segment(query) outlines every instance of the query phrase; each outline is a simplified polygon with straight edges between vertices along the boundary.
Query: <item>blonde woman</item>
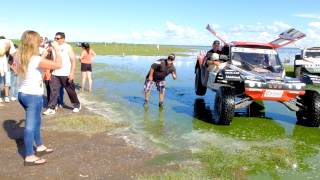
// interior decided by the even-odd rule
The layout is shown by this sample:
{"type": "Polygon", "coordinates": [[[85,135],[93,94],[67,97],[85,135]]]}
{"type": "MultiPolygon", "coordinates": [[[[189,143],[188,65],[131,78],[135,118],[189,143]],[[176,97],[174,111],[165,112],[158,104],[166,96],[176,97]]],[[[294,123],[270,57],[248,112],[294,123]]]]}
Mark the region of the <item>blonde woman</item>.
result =
{"type": "Polygon", "coordinates": [[[80,58],[81,64],[81,73],[82,77],[81,90],[82,92],[85,88],[85,84],[87,79],[88,79],[88,89],[90,93],[92,90],[92,61],[96,54],[90,47],[89,43],[81,43],[82,51],[80,58]]]}
{"type": "Polygon", "coordinates": [[[40,131],[41,125],[41,112],[43,105],[43,99],[44,87],[42,77],[42,71],[45,69],[57,69],[61,67],[61,55],[59,47],[57,42],[52,43],[56,56],[55,61],[49,60],[45,58],[47,53],[45,52],[42,57],[39,56],[40,36],[36,31],[26,30],[22,35],[21,40],[21,44],[18,51],[18,77],[20,82],[19,87],[18,99],[20,103],[24,109],[26,114],[25,121],[24,140],[25,154],[24,165],[27,166],[40,165],[46,163],[46,160],[39,157],[42,155],[53,152],[53,150],[48,148],[43,145],[40,131]],[[34,144],[36,148],[36,152],[33,151],[34,144]]]}

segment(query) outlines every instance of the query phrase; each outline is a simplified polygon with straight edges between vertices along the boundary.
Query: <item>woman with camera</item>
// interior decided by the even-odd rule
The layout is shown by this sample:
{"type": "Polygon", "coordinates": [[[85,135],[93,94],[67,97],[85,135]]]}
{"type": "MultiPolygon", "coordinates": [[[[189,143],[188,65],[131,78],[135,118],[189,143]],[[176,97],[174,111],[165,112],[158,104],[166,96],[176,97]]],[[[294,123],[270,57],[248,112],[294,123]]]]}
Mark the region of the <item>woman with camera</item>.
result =
{"type": "Polygon", "coordinates": [[[44,87],[42,77],[42,73],[44,69],[57,69],[61,68],[61,53],[57,42],[53,42],[52,45],[56,55],[55,57],[55,61],[50,60],[46,58],[47,52],[46,52],[41,56],[39,56],[40,36],[36,31],[26,30],[22,35],[21,40],[21,44],[18,50],[18,76],[20,84],[19,88],[18,99],[25,111],[26,116],[25,118],[24,141],[25,154],[24,165],[27,166],[39,165],[43,164],[47,161],[39,157],[39,156],[53,152],[53,150],[48,148],[43,145],[42,139],[40,131],[41,127],[41,112],[43,105],[43,99],[44,87]],[[34,152],[34,144],[35,148],[36,152],[34,152]]]}

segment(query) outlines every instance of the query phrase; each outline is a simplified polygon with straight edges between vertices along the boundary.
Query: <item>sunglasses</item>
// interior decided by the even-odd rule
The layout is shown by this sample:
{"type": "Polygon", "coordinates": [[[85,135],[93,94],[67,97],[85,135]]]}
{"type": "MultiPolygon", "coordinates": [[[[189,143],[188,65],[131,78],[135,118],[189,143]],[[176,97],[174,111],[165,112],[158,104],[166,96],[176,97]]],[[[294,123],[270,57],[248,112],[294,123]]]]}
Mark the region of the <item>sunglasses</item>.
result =
{"type": "Polygon", "coordinates": [[[56,40],[64,39],[62,37],[58,38],[58,37],[53,38],[56,40]]]}

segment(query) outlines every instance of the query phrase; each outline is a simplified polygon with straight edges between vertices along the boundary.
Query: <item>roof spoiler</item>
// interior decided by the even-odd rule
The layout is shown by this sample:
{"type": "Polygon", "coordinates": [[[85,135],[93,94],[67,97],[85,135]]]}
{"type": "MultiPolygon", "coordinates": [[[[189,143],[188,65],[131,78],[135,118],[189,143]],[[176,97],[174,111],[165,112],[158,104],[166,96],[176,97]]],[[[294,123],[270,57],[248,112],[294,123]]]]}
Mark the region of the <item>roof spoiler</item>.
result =
{"type": "Polygon", "coordinates": [[[272,46],[272,47],[276,49],[276,48],[280,48],[292,43],[305,37],[306,37],[306,35],[300,31],[295,29],[296,28],[291,28],[286,31],[280,34],[278,38],[268,43],[272,46]]]}
{"type": "Polygon", "coordinates": [[[225,45],[228,44],[220,35],[216,33],[216,32],[212,27],[212,26],[208,24],[206,28],[209,32],[210,32],[225,44],[225,45]]]}

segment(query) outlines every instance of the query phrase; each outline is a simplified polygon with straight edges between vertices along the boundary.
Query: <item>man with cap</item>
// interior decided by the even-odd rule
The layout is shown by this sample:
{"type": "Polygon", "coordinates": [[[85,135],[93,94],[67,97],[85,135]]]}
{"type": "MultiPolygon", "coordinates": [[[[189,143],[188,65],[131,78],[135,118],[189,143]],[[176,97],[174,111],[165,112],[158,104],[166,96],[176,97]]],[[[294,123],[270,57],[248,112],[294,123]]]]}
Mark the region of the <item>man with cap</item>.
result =
{"type": "Polygon", "coordinates": [[[219,40],[215,40],[212,45],[212,49],[208,51],[206,55],[204,60],[206,61],[210,59],[211,58],[213,53],[222,54],[222,52],[220,48],[220,42],[219,40]]]}
{"type": "Polygon", "coordinates": [[[173,61],[175,60],[175,56],[174,54],[170,54],[167,59],[160,59],[153,63],[146,77],[146,79],[144,85],[144,93],[145,99],[144,106],[148,105],[150,93],[151,90],[153,85],[156,84],[157,89],[159,92],[159,107],[162,108],[163,106],[164,99],[165,85],[165,78],[170,74],[172,74],[173,79],[175,80],[177,76],[176,74],[176,70],[174,66],[173,61]]]}

